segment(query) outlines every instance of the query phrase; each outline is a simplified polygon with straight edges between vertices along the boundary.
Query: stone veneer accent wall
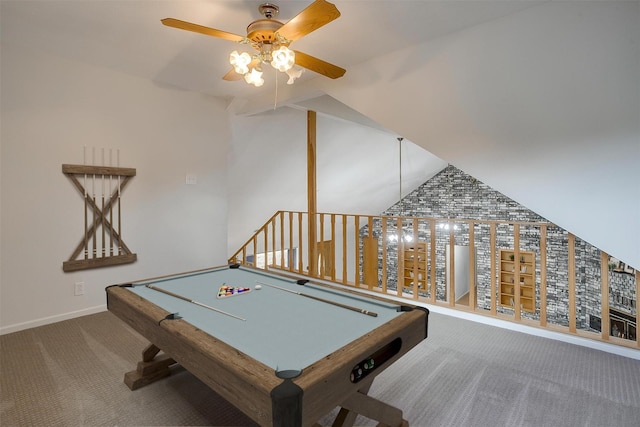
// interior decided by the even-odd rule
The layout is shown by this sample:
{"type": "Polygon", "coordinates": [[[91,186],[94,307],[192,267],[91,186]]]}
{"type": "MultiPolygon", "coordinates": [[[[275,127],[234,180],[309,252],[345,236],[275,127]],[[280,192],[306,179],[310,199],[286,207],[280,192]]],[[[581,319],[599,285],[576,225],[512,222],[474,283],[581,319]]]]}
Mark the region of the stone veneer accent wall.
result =
{"type": "MultiPolygon", "coordinates": [[[[547,220],[453,166],[449,166],[381,214],[382,216],[425,217],[441,218],[531,222],[546,223],[547,220]]],[[[568,264],[568,232],[554,225],[548,225],[547,233],[547,322],[565,326],[569,325],[568,264]]],[[[600,250],[576,237],[575,242],[576,264],[576,321],[578,329],[588,329],[590,316],[601,317],[600,297],[600,250]]],[[[474,237],[476,249],[477,299],[477,308],[489,310],[491,300],[490,273],[489,225],[479,224],[474,227],[474,237]]],[[[611,307],[632,315],[636,314],[635,278],[631,275],[609,272],[611,307]]],[[[520,226],[520,250],[536,253],[536,313],[522,312],[522,317],[536,320],[540,319],[540,226],[520,226]]],[[[382,237],[381,220],[377,219],[374,223],[373,235],[382,243],[387,244],[387,260],[382,260],[382,250],[379,251],[379,270],[386,261],[388,289],[395,289],[397,282],[398,244],[382,237]]],[[[449,243],[449,231],[436,228],[436,298],[442,301],[446,300],[445,257],[445,248],[449,243]]],[[[507,224],[500,224],[496,231],[496,259],[500,249],[513,249],[513,227],[507,224]]],[[[468,223],[458,223],[455,240],[456,245],[468,246],[468,223]]],[[[431,232],[428,223],[419,223],[418,240],[430,242],[431,232]]],[[[389,220],[387,224],[387,234],[396,233],[396,222],[389,220]]],[[[406,233],[412,234],[412,224],[406,221],[403,227],[406,233]]],[[[511,308],[498,306],[498,312],[513,313],[511,308]]],[[[361,236],[369,234],[366,226],[361,229],[361,236]]],[[[429,297],[428,293],[420,294],[429,297]]]]}

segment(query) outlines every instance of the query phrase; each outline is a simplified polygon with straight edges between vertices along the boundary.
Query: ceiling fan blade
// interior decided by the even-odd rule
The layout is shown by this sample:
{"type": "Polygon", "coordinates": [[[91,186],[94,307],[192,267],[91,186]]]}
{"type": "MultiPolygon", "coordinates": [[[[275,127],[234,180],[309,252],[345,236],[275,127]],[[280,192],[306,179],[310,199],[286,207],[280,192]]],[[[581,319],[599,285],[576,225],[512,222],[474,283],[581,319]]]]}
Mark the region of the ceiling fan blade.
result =
{"type": "Polygon", "coordinates": [[[211,28],[172,18],[166,18],[161,20],[162,24],[167,26],[211,36],[220,38],[231,41],[238,42],[242,41],[246,37],[235,34],[211,28]]]}
{"type": "Polygon", "coordinates": [[[341,77],[345,74],[346,70],[342,68],[309,55],[295,50],[295,63],[300,66],[333,79],[341,77]]]}
{"type": "Polygon", "coordinates": [[[234,69],[232,68],[231,68],[228,73],[227,73],[223,76],[223,80],[230,81],[235,81],[239,80],[243,78],[243,75],[236,73],[234,69]]]}
{"type": "MultiPolygon", "coordinates": [[[[236,81],[241,79],[244,77],[243,75],[236,72],[235,72],[234,68],[231,68],[231,69],[228,73],[223,76],[223,80],[230,81],[236,81]]],[[[251,70],[256,67],[261,63],[260,59],[256,58],[254,58],[248,66],[249,70],[251,70]]]]}
{"type": "Polygon", "coordinates": [[[280,35],[288,40],[293,41],[298,39],[312,32],[334,20],[340,16],[340,12],[335,5],[324,0],[317,0],[303,10],[297,15],[286,23],[277,31],[280,35]]]}

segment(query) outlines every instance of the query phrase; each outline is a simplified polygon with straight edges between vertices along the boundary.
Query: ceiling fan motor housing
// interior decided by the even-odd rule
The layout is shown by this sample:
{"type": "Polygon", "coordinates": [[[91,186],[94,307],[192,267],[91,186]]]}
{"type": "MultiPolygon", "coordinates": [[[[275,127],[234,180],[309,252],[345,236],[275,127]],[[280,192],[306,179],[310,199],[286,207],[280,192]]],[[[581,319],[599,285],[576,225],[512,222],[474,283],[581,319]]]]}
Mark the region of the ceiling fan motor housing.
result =
{"type": "Polygon", "coordinates": [[[247,28],[247,38],[256,43],[273,43],[277,41],[276,38],[275,33],[279,28],[283,26],[282,22],[272,19],[262,19],[252,22],[247,28]]]}

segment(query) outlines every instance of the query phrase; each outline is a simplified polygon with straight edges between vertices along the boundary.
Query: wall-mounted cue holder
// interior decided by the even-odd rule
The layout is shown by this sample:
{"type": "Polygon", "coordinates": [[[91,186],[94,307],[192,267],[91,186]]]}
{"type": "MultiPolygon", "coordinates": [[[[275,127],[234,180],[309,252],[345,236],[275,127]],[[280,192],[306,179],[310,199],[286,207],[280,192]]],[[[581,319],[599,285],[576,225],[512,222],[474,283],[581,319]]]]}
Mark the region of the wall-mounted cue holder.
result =
{"type": "Polygon", "coordinates": [[[122,238],[121,195],[130,181],[136,174],[136,169],[130,168],[103,166],[62,164],[62,171],[70,180],[81,195],[84,201],[84,235],[68,260],[63,262],[63,271],[68,272],[73,271],[132,263],[137,260],[137,255],[128,248],[122,238]]]}

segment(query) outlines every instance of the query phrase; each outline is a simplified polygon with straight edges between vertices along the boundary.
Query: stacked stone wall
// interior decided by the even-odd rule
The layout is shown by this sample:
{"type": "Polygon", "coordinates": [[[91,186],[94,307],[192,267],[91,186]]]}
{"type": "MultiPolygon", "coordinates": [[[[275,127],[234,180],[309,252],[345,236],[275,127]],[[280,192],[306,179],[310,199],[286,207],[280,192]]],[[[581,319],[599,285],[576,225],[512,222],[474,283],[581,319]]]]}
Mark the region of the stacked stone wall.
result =
{"type": "MultiPolygon", "coordinates": [[[[488,220],[504,222],[496,227],[496,265],[498,265],[499,249],[512,249],[514,245],[514,231],[509,222],[531,222],[537,225],[520,225],[520,250],[534,252],[536,256],[536,313],[523,312],[522,317],[540,320],[540,287],[546,285],[547,305],[547,323],[569,326],[568,247],[569,236],[566,230],[551,224],[547,225],[547,255],[546,284],[541,284],[540,257],[540,223],[549,223],[546,219],[452,166],[449,166],[381,214],[385,216],[420,217],[460,220],[488,220]]],[[[600,251],[577,236],[575,240],[576,296],[576,324],[579,329],[589,329],[590,316],[601,317],[601,276],[600,251]]],[[[474,230],[477,284],[477,308],[489,310],[491,304],[490,233],[488,224],[476,224],[474,230]]],[[[611,297],[610,306],[635,316],[636,309],[635,280],[633,275],[608,271],[611,297]]],[[[398,232],[393,221],[387,222],[387,236],[382,236],[381,219],[374,222],[373,235],[379,238],[379,244],[387,244],[387,258],[382,260],[382,250],[379,251],[379,269],[386,262],[387,285],[391,290],[397,285],[398,261],[398,243],[387,237],[398,232]]],[[[442,301],[446,299],[445,248],[450,242],[449,230],[441,228],[445,223],[437,225],[435,234],[436,250],[436,298],[442,301]]],[[[456,222],[458,229],[454,231],[456,245],[469,246],[469,223],[456,222]]],[[[417,239],[431,242],[431,229],[428,223],[420,222],[417,239]]],[[[413,224],[407,220],[403,226],[403,234],[413,237],[413,224]]],[[[511,308],[498,306],[498,312],[512,313],[511,308]]],[[[366,226],[360,230],[362,235],[370,235],[366,226]]],[[[430,297],[426,291],[423,296],[430,297]]]]}

